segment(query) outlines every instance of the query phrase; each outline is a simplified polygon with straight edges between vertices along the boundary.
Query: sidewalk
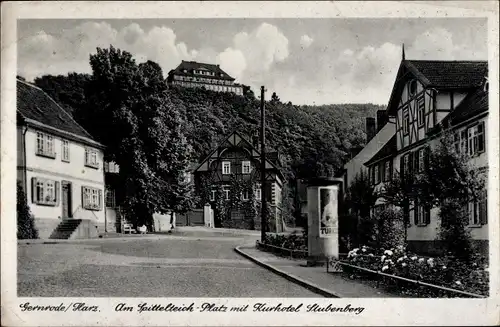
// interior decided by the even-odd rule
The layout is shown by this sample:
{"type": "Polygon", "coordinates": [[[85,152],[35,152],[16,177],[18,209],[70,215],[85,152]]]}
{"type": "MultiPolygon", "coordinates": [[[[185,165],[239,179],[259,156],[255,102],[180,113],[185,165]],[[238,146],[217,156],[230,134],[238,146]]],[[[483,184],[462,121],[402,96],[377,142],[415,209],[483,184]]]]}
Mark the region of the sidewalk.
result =
{"type": "Polygon", "coordinates": [[[305,267],[305,260],[292,260],[280,257],[273,254],[258,250],[253,246],[240,246],[234,249],[236,252],[260,265],[289,280],[309,289],[310,290],[326,297],[357,298],[380,298],[397,297],[386,292],[347,278],[343,274],[327,273],[325,267],[305,267]]]}
{"type": "MultiPolygon", "coordinates": [[[[171,235],[178,235],[201,236],[211,235],[224,236],[251,236],[260,237],[260,230],[229,229],[223,228],[212,228],[201,226],[176,226],[173,231],[171,235]]],[[[162,232],[158,232],[154,234],[167,234],[162,232]]]]}

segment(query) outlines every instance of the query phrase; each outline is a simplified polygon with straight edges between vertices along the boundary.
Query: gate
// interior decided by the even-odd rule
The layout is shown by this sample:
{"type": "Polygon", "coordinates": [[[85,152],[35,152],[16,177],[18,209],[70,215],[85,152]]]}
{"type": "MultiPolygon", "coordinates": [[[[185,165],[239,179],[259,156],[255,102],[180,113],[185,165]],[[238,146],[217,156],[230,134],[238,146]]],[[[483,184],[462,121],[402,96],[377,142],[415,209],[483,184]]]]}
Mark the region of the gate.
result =
{"type": "Polygon", "coordinates": [[[193,210],[181,215],[182,214],[176,214],[176,225],[179,226],[204,226],[204,214],[203,209],[193,209],[193,210]]]}

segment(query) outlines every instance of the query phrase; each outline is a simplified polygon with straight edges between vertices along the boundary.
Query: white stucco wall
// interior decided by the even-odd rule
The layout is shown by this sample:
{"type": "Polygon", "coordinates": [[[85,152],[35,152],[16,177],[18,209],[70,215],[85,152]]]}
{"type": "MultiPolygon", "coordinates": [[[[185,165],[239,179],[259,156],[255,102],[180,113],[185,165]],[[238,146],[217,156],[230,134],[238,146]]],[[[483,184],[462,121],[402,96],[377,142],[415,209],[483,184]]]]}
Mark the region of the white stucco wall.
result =
{"type": "MultiPolygon", "coordinates": [[[[91,219],[100,224],[104,224],[105,219],[104,206],[105,208],[104,187],[103,158],[103,151],[97,149],[99,168],[93,168],[85,166],[85,146],[84,144],[69,140],[70,144],[70,162],[65,162],[61,160],[62,147],[62,138],[54,135],[54,147],[56,154],[55,159],[40,156],[36,154],[37,140],[36,129],[29,128],[26,134],[25,144],[26,146],[26,182],[28,203],[33,214],[38,219],[51,219],[58,220],[62,215],[62,202],[60,199],[57,206],[44,206],[33,203],[32,192],[32,177],[44,178],[56,181],[60,183],[58,193],[60,198],[62,193],[61,182],[66,181],[71,182],[71,196],[72,210],[74,214],[73,218],[82,219],[91,219]],[[102,191],[102,210],[88,210],[81,208],[82,204],[82,186],[86,186],[96,188],[102,191]]],[[[18,133],[18,175],[23,175],[23,155],[22,132],[20,127],[18,133]]]]}

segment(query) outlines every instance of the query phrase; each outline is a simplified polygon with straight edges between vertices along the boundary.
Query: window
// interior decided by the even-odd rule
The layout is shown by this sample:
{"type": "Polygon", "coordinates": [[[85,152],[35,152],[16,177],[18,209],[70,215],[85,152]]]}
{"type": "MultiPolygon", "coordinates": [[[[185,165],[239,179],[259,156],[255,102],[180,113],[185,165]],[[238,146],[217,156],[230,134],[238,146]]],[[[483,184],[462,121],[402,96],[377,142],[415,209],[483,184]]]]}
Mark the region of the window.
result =
{"type": "Polygon", "coordinates": [[[98,161],[98,157],[97,150],[89,148],[86,148],[85,151],[85,166],[86,166],[94,168],[98,168],[99,164],[98,161]]]}
{"type": "Polygon", "coordinates": [[[62,140],[62,151],[61,160],[67,162],[71,161],[70,160],[70,154],[69,141],[65,140],[62,140]]]}
{"type": "Polygon", "coordinates": [[[424,125],[425,119],[425,100],[424,96],[420,96],[417,101],[418,111],[418,126],[420,127],[424,125]]]}
{"type": "Polygon", "coordinates": [[[407,107],[403,109],[403,132],[405,135],[409,133],[409,123],[410,125],[409,116],[409,112],[407,107]]]}
{"type": "Polygon", "coordinates": [[[115,194],[115,190],[111,189],[107,189],[106,192],[106,207],[113,208],[116,206],[115,194]]]}
{"type": "Polygon", "coordinates": [[[425,150],[426,149],[422,148],[418,150],[418,154],[417,159],[418,157],[417,163],[417,167],[416,167],[418,172],[420,172],[424,170],[425,166],[425,150]]]}
{"type": "Polygon", "coordinates": [[[37,178],[32,178],[32,202],[39,205],[56,206],[58,205],[59,191],[59,182],[53,180],[37,178]]]}
{"type": "Polygon", "coordinates": [[[245,201],[249,200],[249,191],[247,190],[243,190],[242,195],[242,200],[245,201]]]}
{"type": "Polygon", "coordinates": [[[374,175],[375,183],[373,184],[378,184],[380,183],[380,179],[379,166],[377,163],[374,167],[374,175]]]}
{"type": "Polygon", "coordinates": [[[261,200],[262,196],[261,191],[261,186],[259,183],[256,187],[255,192],[255,199],[257,200],[261,200]]]}
{"type": "Polygon", "coordinates": [[[209,197],[209,201],[215,201],[216,191],[217,190],[211,190],[210,193],[209,197]]]}
{"type": "Polygon", "coordinates": [[[467,135],[467,131],[466,129],[462,131],[461,130],[460,137],[460,152],[465,154],[468,153],[468,146],[467,135]]]}
{"type": "Polygon", "coordinates": [[[230,174],[231,172],[231,163],[228,161],[223,161],[222,164],[222,174],[230,174]]]}
{"type": "Polygon", "coordinates": [[[119,167],[116,163],[112,162],[107,162],[105,163],[104,164],[104,168],[105,172],[114,173],[119,173],[119,167]]]}
{"type": "Polygon", "coordinates": [[[389,160],[384,163],[384,181],[390,181],[392,176],[391,161],[389,160]]]}
{"type": "Polygon", "coordinates": [[[416,202],[415,200],[415,207],[414,213],[415,217],[415,224],[418,226],[425,226],[429,224],[430,222],[430,211],[428,207],[424,205],[418,204],[417,200],[416,202]]]}
{"type": "Polygon", "coordinates": [[[102,191],[96,188],[82,186],[82,206],[84,209],[91,210],[100,210],[102,209],[101,196],[102,191]]]}
{"type": "Polygon", "coordinates": [[[54,149],[54,140],[52,135],[44,134],[46,133],[37,132],[37,149],[36,154],[42,156],[48,157],[51,158],[55,158],[56,156],[54,149]]]}
{"type": "Polygon", "coordinates": [[[408,175],[410,172],[410,161],[409,154],[406,154],[403,158],[403,175],[408,175]]]}
{"type": "Polygon", "coordinates": [[[484,152],[485,148],[485,139],[484,126],[484,122],[480,123],[467,129],[467,135],[468,153],[472,156],[484,152]]]}
{"type": "Polygon", "coordinates": [[[251,170],[251,166],[250,161],[242,161],[242,173],[245,174],[249,174],[251,170]]]}
{"type": "Polygon", "coordinates": [[[476,201],[468,201],[468,208],[469,224],[472,226],[478,226],[482,225],[487,224],[487,206],[486,195],[482,195],[481,198],[476,201]]]}
{"type": "Polygon", "coordinates": [[[223,189],[224,194],[225,198],[225,200],[229,200],[230,196],[230,191],[229,186],[224,186],[223,189]]]}
{"type": "Polygon", "coordinates": [[[411,96],[415,95],[415,94],[417,91],[417,82],[416,80],[412,80],[409,85],[409,95],[411,96]]]}

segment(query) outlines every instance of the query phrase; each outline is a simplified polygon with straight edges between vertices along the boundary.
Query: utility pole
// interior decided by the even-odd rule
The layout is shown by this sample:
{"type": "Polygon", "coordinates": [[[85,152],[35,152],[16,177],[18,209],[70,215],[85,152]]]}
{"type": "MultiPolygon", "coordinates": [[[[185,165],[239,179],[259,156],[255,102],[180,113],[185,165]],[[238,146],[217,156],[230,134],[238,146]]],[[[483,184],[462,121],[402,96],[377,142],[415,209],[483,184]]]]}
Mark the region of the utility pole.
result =
{"type": "Polygon", "coordinates": [[[265,100],[264,102],[265,87],[261,85],[261,134],[260,132],[261,140],[261,201],[261,242],[264,242],[267,228],[267,213],[266,206],[267,208],[266,183],[266,177],[265,164],[266,160],[265,145],[265,100]]]}

